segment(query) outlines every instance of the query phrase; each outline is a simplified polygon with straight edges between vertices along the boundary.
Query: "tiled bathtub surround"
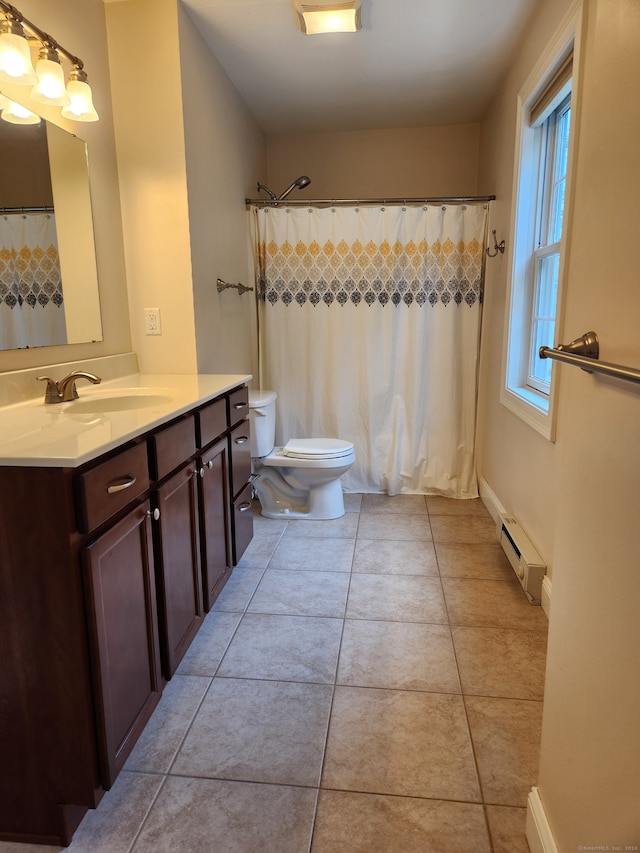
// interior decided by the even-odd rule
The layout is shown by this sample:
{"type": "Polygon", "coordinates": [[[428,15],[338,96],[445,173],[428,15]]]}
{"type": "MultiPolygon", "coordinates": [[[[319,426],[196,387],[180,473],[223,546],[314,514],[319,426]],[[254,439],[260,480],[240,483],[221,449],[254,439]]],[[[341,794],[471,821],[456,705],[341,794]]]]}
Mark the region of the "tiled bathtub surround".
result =
{"type": "MultiPolygon", "coordinates": [[[[309,853],[492,853],[528,853],[524,832],[526,797],[537,778],[547,624],[541,608],[529,606],[496,540],[493,523],[481,502],[414,496],[347,495],[347,514],[337,521],[315,522],[256,519],[254,540],[201,629],[119,779],[95,812],[88,813],[68,850],[72,853],[309,853]]],[[[0,842],[0,853],[54,849],[0,842]]]]}

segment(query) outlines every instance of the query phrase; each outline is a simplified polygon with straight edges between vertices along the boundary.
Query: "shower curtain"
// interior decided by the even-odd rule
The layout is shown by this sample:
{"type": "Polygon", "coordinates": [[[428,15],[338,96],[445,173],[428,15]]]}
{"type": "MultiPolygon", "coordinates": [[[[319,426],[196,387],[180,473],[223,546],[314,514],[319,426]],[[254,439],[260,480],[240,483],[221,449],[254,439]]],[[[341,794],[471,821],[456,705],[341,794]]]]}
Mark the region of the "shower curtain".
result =
{"type": "Polygon", "coordinates": [[[346,492],[437,494],[467,499],[478,495],[474,456],[477,373],[487,203],[481,204],[362,207],[253,207],[252,212],[256,257],[261,387],[277,390],[277,444],[294,437],[327,436],[353,441],[357,461],[342,480],[346,492]]]}
{"type": "Polygon", "coordinates": [[[67,339],[56,231],[54,214],[50,213],[25,214],[0,214],[0,349],[11,349],[67,343],[67,339]]]}

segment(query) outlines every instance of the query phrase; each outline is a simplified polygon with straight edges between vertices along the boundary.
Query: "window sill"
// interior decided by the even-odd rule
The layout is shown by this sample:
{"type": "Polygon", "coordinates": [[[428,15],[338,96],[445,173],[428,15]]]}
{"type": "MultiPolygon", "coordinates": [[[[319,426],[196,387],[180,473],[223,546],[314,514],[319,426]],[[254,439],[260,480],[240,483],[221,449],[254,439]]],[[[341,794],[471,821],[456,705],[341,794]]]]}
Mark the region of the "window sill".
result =
{"type": "Polygon", "coordinates": [[[550,398],[527,387],[517,387],[515,388],[503,388],[501,394],[501,403],[550,442],[555,441],[552,413],[552,408],[550,398]]]}

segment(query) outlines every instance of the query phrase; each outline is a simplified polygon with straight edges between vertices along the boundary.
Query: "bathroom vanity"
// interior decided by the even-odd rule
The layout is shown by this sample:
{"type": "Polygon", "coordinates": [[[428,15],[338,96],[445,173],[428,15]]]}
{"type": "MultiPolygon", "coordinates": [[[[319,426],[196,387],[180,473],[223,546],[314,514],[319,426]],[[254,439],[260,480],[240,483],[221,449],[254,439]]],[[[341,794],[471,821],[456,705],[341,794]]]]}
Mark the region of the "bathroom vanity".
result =
{"type": "Polygon", "coordinates": [[[0,839],[67,845],[80,820],[112,785],[202,622],[252,537],[247,376],[132,376],[86,389],[79,384],[80,400],[46,407],[40,400],[0,409],[0,791],[0,839]]]}

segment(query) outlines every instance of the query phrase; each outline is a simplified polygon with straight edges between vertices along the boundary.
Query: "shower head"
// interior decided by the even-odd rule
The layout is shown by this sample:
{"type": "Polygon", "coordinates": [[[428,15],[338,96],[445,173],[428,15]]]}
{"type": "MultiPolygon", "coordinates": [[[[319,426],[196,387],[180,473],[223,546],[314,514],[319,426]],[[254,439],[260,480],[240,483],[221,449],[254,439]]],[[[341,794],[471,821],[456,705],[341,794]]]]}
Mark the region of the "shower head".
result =
{"type": "Polygon", "coordinates": [[[309,185],[312,182],[308,176],[301,176],[294,181],[278,198],[277,200],[280,201],[284,199],[295,189],[302,189],[309,185]]]}

